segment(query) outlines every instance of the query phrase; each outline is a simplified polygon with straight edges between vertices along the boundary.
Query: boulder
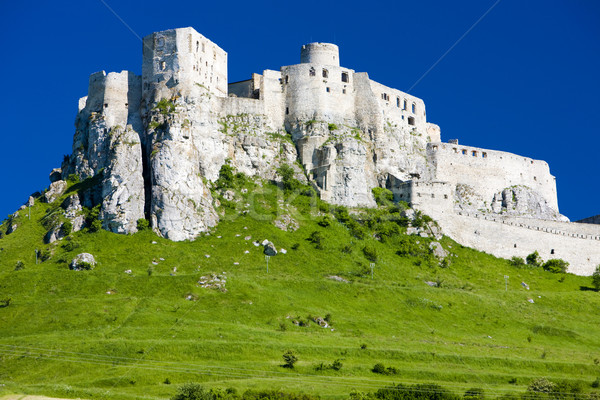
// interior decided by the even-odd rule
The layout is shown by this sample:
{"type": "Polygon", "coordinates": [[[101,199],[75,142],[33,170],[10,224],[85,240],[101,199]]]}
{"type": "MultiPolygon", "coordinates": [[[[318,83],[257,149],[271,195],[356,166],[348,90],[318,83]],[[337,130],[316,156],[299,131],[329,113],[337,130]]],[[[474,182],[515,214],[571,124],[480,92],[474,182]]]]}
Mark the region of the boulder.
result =
{"type": "Polygon", "coordinates": [[[26,204],[25,205],[29,207],[33,207],[35,203],[35,200],[33,196],[30,196],[26,204]]]}
{"type": "Polygon", "coordinates": [[[51,172],[49,176],[51,183],[58,182],[56,181],[62,180],[62,169],[60,168],[54,168],[51,172]]]}
{"type": "Polygon", "coordinates": [[[92,269],[96,266],[96,262],[94,256],[89,253],[80,253],[72,260],[69,266],[71,270],[79,271],[80,270],[88,270],[92,269]]]}
{"type": "Polygon", "coordinates": [[[440,260],[445,259],[448,255],[448,253],[439,242],[433,242],[430,243],[429,247],[436,258],[440,260]]]}
{"type": "Polygon", "coordinates": [[[64,193],[67,187],[67,182],[62,180],[52,182],[48,190],[44,194],[44,198],[47,203],[51,203],[53,202],[64,193]]]}
{"type": "Polygon", "coordinates": [[[264,254],[270,256],[274,256],[278,254],[276,248],[273,243],[267,240],[266,240],[262,242],[264,249],[264,254]]]}
{"type": "Polygon", "coordinates": [[[12,234],[17,229],[18,225],[15,223],[9,223],[6,234],[12,234]]]}

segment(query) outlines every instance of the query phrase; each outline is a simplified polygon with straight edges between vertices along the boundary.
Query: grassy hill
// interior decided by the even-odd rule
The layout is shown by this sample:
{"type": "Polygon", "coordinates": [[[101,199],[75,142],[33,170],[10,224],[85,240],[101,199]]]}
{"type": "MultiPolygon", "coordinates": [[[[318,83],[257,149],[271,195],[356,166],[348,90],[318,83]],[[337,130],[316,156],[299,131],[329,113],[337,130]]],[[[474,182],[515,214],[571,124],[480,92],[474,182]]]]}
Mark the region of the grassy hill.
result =
{"type": "MultiPolygon", "coordinates": [[[[147,230],[128,236],[83,230],[50,245],[43,244],[43,218],[59,206],[61,199],[50,205],[35,201],[30,220],[25,209],[16,217],[17,231],[0,239],[0,378],[0,394],[22,393],[93,399],[165,399],[171,397],[180,383],[199,382],[208,388],[273,389],[319,395],[325,398],[346,398],[351,391],[370,392],[393,383],[437,383],[460,395],[473,386],[484,390],[488,398],[523,392],[532,379],[566,380],[582,387],[587,393],[600,373],[600,296],[590,289],[590,278],[546,272],[540,268],[514,267],[507,261],[462,246],[445,237],[440,242],[450,255],[444,268],[428,251],[432,239],[405,235],[405,221],[398,214],[401,207],[388,205],[375,210],[351,210],[351,216],[316,199],[305,187],[303,196],[282,189],[273,184],[240,179],[231,185],[236,198],[230,202],[221,196],[222,221],[211,233],[192,242],[170,242],[147,230]],[[67,264],[82,251],[93,254],[99,264],[91,271],[72,271],[67,264]],[[252,243],[266,239],[288,252],[271,257],[267,269],[263,248],[252,243]],[[298,223],[297,231],[276,228],[273,221],[288,216],[298,223]],[[283,368],[283,353],[291,349],[298,358],[295,368],[283,368]],[[382,364],[390,375],[371,372],[375,364],[382,364]],[[36,264],[36,248],[48,259],[36,264]],[[330,325],[324,329],[313,320],[326,319],[330,325]],[[20,260],[24,268],[14,268],[20,260]]],[[[0,231],[6,233],[6,220],[0,231]]]]}

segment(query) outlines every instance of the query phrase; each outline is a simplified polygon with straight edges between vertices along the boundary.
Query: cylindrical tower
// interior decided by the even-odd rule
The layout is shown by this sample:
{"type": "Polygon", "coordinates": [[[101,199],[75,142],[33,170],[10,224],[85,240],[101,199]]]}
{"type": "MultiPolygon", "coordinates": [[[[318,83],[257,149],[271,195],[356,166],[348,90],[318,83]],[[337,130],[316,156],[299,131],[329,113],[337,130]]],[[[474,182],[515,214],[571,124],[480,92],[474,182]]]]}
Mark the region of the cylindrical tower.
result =
{"type": "Polygon", "coordinates": [[[313,63],[317,64],[339,66],[339,49],[337,45],[329,43],[323,43],[317,42],[303,45],[301,51],[301,63],[313,63]]]}

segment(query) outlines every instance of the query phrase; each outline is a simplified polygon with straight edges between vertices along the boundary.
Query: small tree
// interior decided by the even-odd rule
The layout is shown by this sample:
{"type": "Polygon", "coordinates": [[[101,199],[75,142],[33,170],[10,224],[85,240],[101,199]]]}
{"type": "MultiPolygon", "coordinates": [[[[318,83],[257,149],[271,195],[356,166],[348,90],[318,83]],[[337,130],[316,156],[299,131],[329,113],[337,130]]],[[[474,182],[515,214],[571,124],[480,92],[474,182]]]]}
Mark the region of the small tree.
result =
{"type": "Polygon", "coordinates": [[[527,256],[526,259],[527,264],[531,266],[538,267],[542,264],[542,260],[537,250],[527,256]]]}
{"type": "Polygon", "coordinates": [[[284,360],[284,364],[281,367],[293,369],[295,364],[298,360],[297,356],[295,354],[292,350],[287,350],[282,356],[284,360]]]}
{"type": "Polygon", "coordinates": [[[597,292],[599,289],[600,291],[600,265],[598,265],[592,275],[592,283],[597,292]]]}
{"type": "Polygon", "coordinates": [[[569,263],[561,259],[551,259],[542,265],[543,269],[550,272],[555,273],[566,273],[569,263]]]}
{"type": "Polygon", "coordinates": [[[150,224],[148,220],[144,218],[141,218],[137,220],[137,230],[140,231],[146,230],[150,228],[150,224]]]}
{"type": "Polygon", "coordinates": [[[194,383],[188,383],[179,387],[176,394],[170,400],[214,400],[215,396],[210,392],[204,389],[201,385],[194,383]]]}

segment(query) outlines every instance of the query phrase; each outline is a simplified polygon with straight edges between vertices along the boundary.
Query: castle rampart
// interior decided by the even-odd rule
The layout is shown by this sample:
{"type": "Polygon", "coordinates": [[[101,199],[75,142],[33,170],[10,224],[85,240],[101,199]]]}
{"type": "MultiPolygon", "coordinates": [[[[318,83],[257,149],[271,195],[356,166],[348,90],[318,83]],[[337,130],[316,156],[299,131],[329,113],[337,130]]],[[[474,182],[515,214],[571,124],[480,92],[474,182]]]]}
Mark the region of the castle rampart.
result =
{"type": "Polygon", "coordinates": [[[463,184],[471,186],[485,201],[492,202],[495,194],[510,186],[521,185],[529,187],[541,194],[551,208],[558,211],[555,177],[550,174],[548,164],[543,161],[504,152],[448,143],[430,143],[427,147],[427,156],[434,170],[435,179],[455,184],[463,184]]]}
{"type": "Polygon", "coordinates": [[[337,45],[329,43],[323,43],[317,42],[303,45],[301,49],[301,63],[308,63],[340,67],[339,56],[339,49],[337,45]]]}

